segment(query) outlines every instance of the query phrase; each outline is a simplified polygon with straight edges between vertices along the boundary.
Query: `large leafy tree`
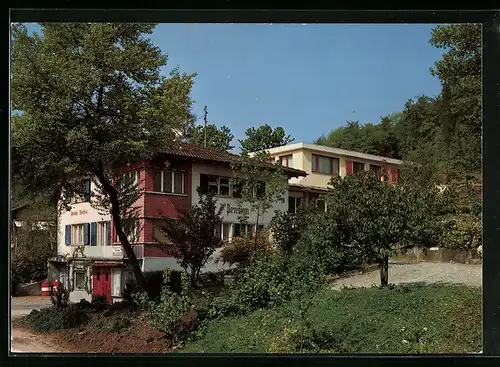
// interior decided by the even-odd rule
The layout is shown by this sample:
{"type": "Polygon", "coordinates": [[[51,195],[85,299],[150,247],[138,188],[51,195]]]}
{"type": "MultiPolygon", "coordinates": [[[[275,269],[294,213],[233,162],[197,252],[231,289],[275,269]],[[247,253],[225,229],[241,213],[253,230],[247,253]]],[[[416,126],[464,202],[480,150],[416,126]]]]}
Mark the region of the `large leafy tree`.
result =
{"type": "MultiPolygon", "coordinates": [[[[215,149],[221,151],[230,151],[235,147],[231,145],[231,143],[234,137],[229,128],[225,126],[218,127],[212,124],[208,124],[206,127],[206,147],[215,149]]],[[[202,146],[204,146],[205,142],[205,130],[204,126],[199,125],[194,128],[191,136],[188,139],[189,142],[202,146]]]]}
{"type": "Polygon", "coordinates": [[[430,42],[433,46],[446,50],[442,59],[437,61],[430,72],[440,79],[442,86],[443,110],[442,127],[447,143],[447,148],[450,153],[450,162],[453,169],[464,175],[469,175],[480,172],[481,162],[482,84],[482,36],[480,24],[461,24],[455,25],[438,26],[432,30],[430,42]]]}
{"type": "Polygon", "coordinates": [[[133,159],[150,158],[155,151],[173,140],[176,133],[194,120],[190,110],[192,102],[189,96],[195,74],[182,74],[175,68],[169,78],[160,75],[160,67],[166,64],[166,58],[147,36],[153,32],[154,24],[124,24],[54,23],[41,25],[41,34],[29,34],[25,26],[17,24],[12,27],[11,80],[12,107],[20,113],[12,119],[12,171],[28,191],[47,191],[55,201],[60,198],[62,188],[77,193],[83,189],[78,182],[82,177],[90,177],[100,183],[110,203],[109,209],[113,219],[117,235],[130,262],[140,290],[146,289],[142,272],[122,226],[120,195],[115,185],[116,169],[133,159]]]}
{"type": "Polygon", "coordinates": [[[253,127],[246,130],[245,135],[246,135],[245,139],[239,140],[242,154],[247,154],[253,152],[269,149],[286,145],[294,141],[294,139],[289,135],[287,135],[282,127],[278,127],[274,129],[270,126],[266,124],[259,127],[257,129],[253,127]]]}
{"type": "Polygon", "coordinates": [[[323,227],[326,231],[329,227],[336,235],[337,245],[343,247],[348,251],[357,251],[365,256],[366,261],[377,261],[380,267],[381,285],[388,285],[388,258],[398,250],[405,250],[415,246],[426,247],[433,245],[439,238],[440,228],[436,219],[437,211],[437,198],[438,192],[436,188],[423,189],[414,185],[397,186],[378,180],[372,172],[367,171],[357,175],[350,175],[346,177],[332,179],[330,192],[327,196],[327,203],[328,211],[324,216],[325,223],[323,227]]]}

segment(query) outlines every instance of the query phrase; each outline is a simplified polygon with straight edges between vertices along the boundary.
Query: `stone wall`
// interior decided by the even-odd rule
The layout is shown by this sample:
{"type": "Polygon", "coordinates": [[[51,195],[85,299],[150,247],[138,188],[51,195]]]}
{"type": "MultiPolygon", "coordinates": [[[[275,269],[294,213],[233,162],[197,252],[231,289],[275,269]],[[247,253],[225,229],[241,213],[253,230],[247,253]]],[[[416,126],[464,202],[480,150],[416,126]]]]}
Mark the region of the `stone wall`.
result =
{"type": "Polygon", "coordinates": [[[396,260],[417,261],[440,262],[452,262],[468,264],[471,263],[481,263],[481,257],[477,250],[478,249],[464,250],[452,250],[440,248],[432,248],[426,251],[419,249],[413,249],[403,254],[398,254],[391,259],[396,260]]]}
{"type": "Polygon", "coordinates": [[[17,296],[40,296],[41,294],[41,283],[43,282],[34,282],[36,283],[23,284],[19,284],[16,289],[15,294],[17,296]]]}

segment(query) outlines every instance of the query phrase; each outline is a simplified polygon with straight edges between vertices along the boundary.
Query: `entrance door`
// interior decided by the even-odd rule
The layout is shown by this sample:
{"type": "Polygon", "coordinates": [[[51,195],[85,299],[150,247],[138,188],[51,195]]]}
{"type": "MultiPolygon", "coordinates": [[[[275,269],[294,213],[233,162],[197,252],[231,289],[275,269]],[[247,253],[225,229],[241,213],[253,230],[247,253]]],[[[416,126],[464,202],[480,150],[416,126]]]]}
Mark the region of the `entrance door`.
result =
{"type": "Polygon", "coordinates": [[[100,295],[105,296],[110,304],[112,303],[111,290],[111,269],[107,267],[94,267],[93,276],[93,296],[98,296],[100,295]]]}

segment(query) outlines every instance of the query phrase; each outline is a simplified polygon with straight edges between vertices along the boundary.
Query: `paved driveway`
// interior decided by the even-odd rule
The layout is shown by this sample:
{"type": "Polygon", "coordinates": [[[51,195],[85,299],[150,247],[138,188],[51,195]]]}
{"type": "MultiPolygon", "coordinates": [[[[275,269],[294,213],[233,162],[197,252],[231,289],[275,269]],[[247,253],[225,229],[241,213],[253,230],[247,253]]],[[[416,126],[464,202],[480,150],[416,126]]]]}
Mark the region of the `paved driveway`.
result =
{"type": "MultiPolygon", "coordinates": [[[[389,283],[398,284],[420,282],[429,283],[440,283],[459,284],[482,287],[482,264],[475,265],[452,263],[440,263],[420,262],[416,263],[400,262],[390,262],[389,267],[389,283]]],[[[370,287],[373,285],[380,285],[380,274],[378,269],[367,273],[355,275],[348,278],[340,279],[332,282],[332,289],[338,289],[344,287],[370,287]]]]}
{"type": "Polygon", "coordinates": [[[35,309],[39,310],[43,308],[47,307],[51,305],[50,297],[42,296],[28,296],[24,297],[11,297],[11,318],[14,319],[18,318],[30,313],[31,311],[35,309]]]}

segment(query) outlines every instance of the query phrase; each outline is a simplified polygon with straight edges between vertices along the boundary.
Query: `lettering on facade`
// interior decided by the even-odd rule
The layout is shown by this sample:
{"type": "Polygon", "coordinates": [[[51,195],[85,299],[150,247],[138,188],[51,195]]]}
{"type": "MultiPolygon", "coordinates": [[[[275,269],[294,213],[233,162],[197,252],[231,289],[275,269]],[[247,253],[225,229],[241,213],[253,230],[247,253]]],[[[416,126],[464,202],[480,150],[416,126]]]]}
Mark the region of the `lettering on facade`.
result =
{"type": "Polygon", "coordinates": [[[112,256],[122,256],[123,252],[122,250],[122,246],[113,246],[112,249],[112,256]]]}
{"type": "Polygon", "coordinates": [[[71,216],[82,215],[88,214],[88,211],[86,210],[78,210],[80,211],[75,211],[71,212],[71,216]]]}
{"type": "Polygon", "coordinates": [[[232,208],[230,204],[227,204],[226,207],[228,216],[230,214],[249,215],[249,211],[250,212],[248,208],[243,208],[233,207],[232,208]]]}

